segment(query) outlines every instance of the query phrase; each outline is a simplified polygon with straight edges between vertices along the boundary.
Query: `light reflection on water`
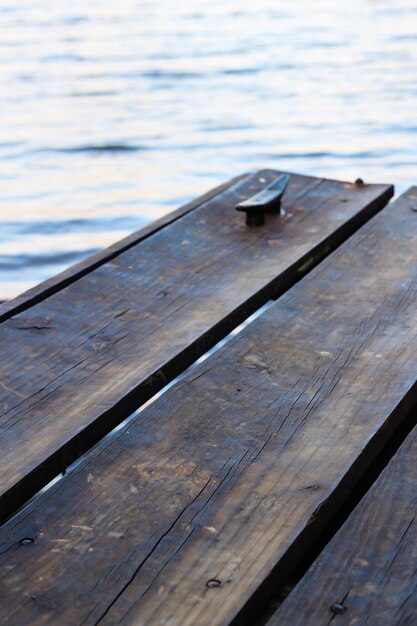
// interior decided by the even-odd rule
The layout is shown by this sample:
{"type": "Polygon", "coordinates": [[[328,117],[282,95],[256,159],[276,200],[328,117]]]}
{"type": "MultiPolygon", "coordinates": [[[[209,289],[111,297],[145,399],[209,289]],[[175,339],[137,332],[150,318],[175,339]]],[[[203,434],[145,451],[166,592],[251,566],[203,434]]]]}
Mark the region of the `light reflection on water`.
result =
{"type": "Polygon", "coordinates": [[[3,0],[0,7],[0,87],[1,91],[0,164],[0,299],[16,294],[237,173],[266,166],[333,177],[397,183],[397,192],[417,181],[417,35],[414,0],[351,0],[279,3],[274,0],[213,0],[209,2],[161,0],[77,0],[67,1],[3,0]]]}

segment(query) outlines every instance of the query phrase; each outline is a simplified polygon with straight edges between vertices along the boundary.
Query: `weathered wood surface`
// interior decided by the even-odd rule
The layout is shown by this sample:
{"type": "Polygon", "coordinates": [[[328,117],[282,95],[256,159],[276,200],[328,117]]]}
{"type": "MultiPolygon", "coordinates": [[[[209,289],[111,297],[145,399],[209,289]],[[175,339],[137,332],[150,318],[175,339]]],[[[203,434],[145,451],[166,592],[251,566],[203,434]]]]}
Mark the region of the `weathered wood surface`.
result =
{"type": "Polygon", "coordinates": [[[264,228],[248,229],[234,207],[239,200],[252,194],[277,174],[269,170],[246,178],[131,248],[31,308],[8,319],[0,325],[1,362],[0,367],[1,404],[0,429],[0,520],[6,516],[102,436],[272,296],[282,292],[386,202],[393,190],[388,186],[358,187],[354,185],[293,175],[285,197],[285,216],[270,216],[264,228]]]}
{"type": "Polygon", "coordinates": [[[165,215],[106,248],[92,255],[28,290],[11,300],[5,301],[0,301],[0,322],[22,311],[27,309],[62,289],[103,264],[110,261],[125,251],[162,229],[168,226],[184,215],[207,202],[227,189],[248,178],[249,174],[243,174],[224,183],[173,211],[165,215]]]}
{"type": "Polygon", "coordinates": [[[0,613],[3,624],[104,624],[211,626],[250,622],[250,605],[259,593],[283,582],[307,551],[417,400],[417,214],[409,209],[417,202],[417,187],[383,211],[243,331],[118,432],[99,445],[62,479],[9,521],[0,532],[0,572],[3,600],[0,613]],[[20,545],[22,538],[34,539],[34,543],[20,545]]]}
{"type": "Polygon", "coordinates": [[[417,624],[417,480],[416,471],[417,449],[417,430],[414,429],[373,486],[308,572],[269,622],[267,626],[322,626],[330,624],[352,626],[411,626],[417,624]]]}

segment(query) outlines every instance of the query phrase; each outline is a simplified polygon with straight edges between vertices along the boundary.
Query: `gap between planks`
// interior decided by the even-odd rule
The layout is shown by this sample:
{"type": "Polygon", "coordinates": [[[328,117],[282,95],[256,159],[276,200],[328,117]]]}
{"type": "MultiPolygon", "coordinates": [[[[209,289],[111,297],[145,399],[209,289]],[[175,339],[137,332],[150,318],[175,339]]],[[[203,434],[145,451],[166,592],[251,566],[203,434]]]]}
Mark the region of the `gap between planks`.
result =
{"type": "MultiPolygon", "coordinates": [[[[128,354],[132,346],[132,337],[120,336],[120,344],[103,337],[104,348],[97,347],[84,328],[86,320],[80,319],[82,334],[78,335],[78,315],[74,315],[69,291],[80,307],[91,293],[98,274],[120,279],[118,268],[100,268],[71,288],[38,305],[38,314],[49,315],[55,302],[57,329],[49,338],[32,335],[32,340],[42,353],[35,363],[29,354],[32,373],[20,375],[21,367],[29,364],[26,356],[27,338],[21,337],[22,329],[34,328],[20,319],[6,321],[9,358],[17,353],[19,366],[11,369],[9,362],[4,364],[4,376],[11,373],[27,396],[26,400],[6,398],[7,422],[2,441],[2,517],[7,517],[67,466],[96,443],[141,404],[147,400],[247,317],[273,296],[284,292],[386,204],[392,193],[392,186],[372,185],[361,188],[351,184],[293,175],[287,201],[294,217],[271,220],[268,229],[251,233],[239,222],[233,209],[236,198],[243,193],[250,193],[261,181],[260,176],[276,177],[277,172],[268,171],[246,179],[191,215],[183,215],[181,223],[171,225],[178,235],[184,236],[185,222],[192,236],[197,227],[195,223],[203,214],[205,234],[210,222],[213,241],[218,242],[220,232],[223,246],[229,249],[231,237],[235,243],[235,251],[244,249],[247,242],[256,244],[245,258],[227,258],[229,273],[225,278],[225,257],[218,261],[218,279],[209,280],[214,271],[211,265],[197,285],[198,299],[188,292],[190,274],[185,274],[182,312],[173,311],[158,343],[154,340],[157,333],[150,316],[144,321],[136,315],[144,305],[144,291],[139,292],[136,277],[130,289],[135,299],[133,317],[127,319],[107,333],[132,333],[136,354],[128,354]],[[83,341],[74,357],[66,350],[71,333],[82,337],[83,341]],[[44,355],[46,341],[53,351],[53,368],[44,355]],[[274,232],[280,245],[269,249],[269,240],[274,232]],[[17,447],[22,451],[17,462],[13,450],[17,447]],[[236,293],[227,291],[232,280],[236,293]],[[174,337],[172,350],[165,341],[174,337]],[[209,298],[213,308],[207,314],[209,298]],[[183,337],[181,328],[186,328],[187,337],[183,337]],[[32,445],[34,438],[38,445],[35,451],[32,445]],[[113,386],[109,392],[109,376],[113,386]]],[[[163,240],[169,248],[169,229],[163,229],[142,244],[151,253],[163,240]]],[[[97,323],[97,307],[88,305],[93,321],[97,323]]],[[[125,298],[127,276],[123,276],[122,289],[125,298]]],[[[133,255],[140,255],[141,245],[137,245],[133,255]]],[[[158,314],[160,303],[158,299],[153,310],[158,314]]],[[[113,316],[114,301],[109,304],[113,316]]],[[[132,250],[125,253],[131,258],[132,250]]]]}
{"type": "MultiPolygon", "coordinates": [[[[208,624],[207,608],[213,607],[211,617],[220,620],[227,610],[235,616],[236,601],[244,605],[262,576],[267,576],[288,544],[276,536],[280,527],[285,539],[291,540],[298,531],[307,549],[382,448],[415,403],[415,354],[409,331],[414,328],[415,272],[415,229],[409,219],[406,197],[356,236],[304,282],[287,294],[263,319],[245,333],[199,376],[195,376],[169,397],[170,403],[160,401],[125,439],[124,459],[118,447],[108,446],[79,472],[79,484],[74,475],[29,516],[4,529],[4,549],[11,545],[3,567],[9,567],[14,558],[16,570],[44,603],[48,585],[38,583],[40,557],[55,559],[52,612],[80,610],[81,601],[93,603],[89,611],[102,610],[86,591],[86,579],[92,574],[91,593],[102,593],[107,623],[117,623],[117,614],[126,616],[153,574],[158,579],[147,588],[148,599],[135,616],[162,609],[190,612],[186,623],[199,623],[192,611],[208,624]],[[225,489],[220,509],[210,490],[197,510],[188,510],[187,518],[172,531],[185,506],[177,498],[181,481],[192,508],[212,473],[216,472],[225,489]],[[233,525],[248,524],[262,546],[255,545],[260,563],[252,561],[247,538],[235,535],[233,525]],[[266,449],[262,429],[257,440],[252,432],[255,391],[261,428],[273,429],[277,439],[266,449]],[[124,588],[147,558],[146,568],[132,584],[129,596],[117,607],[109,596],[124,588]],[[248,469],[244,477],[239,471],[234,482],[227,466],[233,446],[248,469]],[[80,561],[92,559],[110,569],[93,572],[84,567],[84,580],[79,581],[80,561]],[[72,534],[70,552],[48,551],[55,540],[72,534]],[[16,539],[38,532],[39,537],[27,552],[18,548],[16,539]],[[63,511],[80,506],[79,498],[86,498],[79,511],[67,524],[78,524],[66,531],[63,511]],[[197,473],[186,460],[209,460],[211,466],[201,468],[201,483],[196,484],[197,473]],[[238,571],[229,569],[232,548],[244,550],[238,571]],[[67,598],[69,567],[68,559],[74,559],[72,584],[80,589],[80,597],[73,588],[67,598]],[[164,559],[170,559],[173,550],[176,562],[182,553],[183,570],[174,562],[161,574],[164,559]],[[55,580],[61,557],[66,561],[61,590],[55,580]],[[208,592],[203,583],[217,577],[226,584],[208,592]],[[319,451],[309,466],[303,454],[309,445],[319,451]],[[299,505],[297,528],[286,525],[299,505]],[[185,592],[170,606],[170,588],[180,592],[185,592]],[[80,525],[93,520],[94,531],[85,534],[80,525]],[[173,425],[163,429],[166,412],[172,412],[173,425]],[[250,498],[245,513],[238,513],[247,491],[250,498]],[[200,607],[185,604],[201,593],[200,607]],[[150,450],[150,430],[155,440],[155,461],[150,450]],[[137,498],[149,493],[148,510],[137,498]],[[167,464],[160,460],[161,445],[166,449],[167,464]],[[341,271],[349,282],[349,293],[346,297],[346,283],[340,280],[341,271]],[[216,526],[223,529],[217,540],[212,533],[216,526]],[[122,542],[112,531],[125,530],[122,542]],[[160,523],[162,532],[155,539],[155,527],[160,523]],[[279,405],[270,405],[279,390],[279,405]],[[130,491],[136,481],[142,492],[130,491]],[[311,304],[304,319],[299,313],[311,304]],[[214,440],[215,452],[206,456],[214,440]],[[120,473],[125,487],[123,500],[120,473]],[[398,363],[392,373],[389,363],[398,363]],[[212,390],[217,390],[214,408],[212,390]],[[101,520],[107,508],[107,523],[101,520]],[[103,497],[108,506],[96,502],[103,497]],[[317,492],[309,486],[322,485],[317,492]],[[297,466],[290,473],[290,461],[297,466]],[[131,524],[126,518],[130,506],[131,524]],[[106,614],[110,603],[113,615],[106,614]],[[237,425],[243,435],[238,440],[237,425]],[[334,335],[328,326],[332,319],[334,335]],[[110,543],[114,552],[109,559],[110,543]],[[379,379],[386,372],[388,380],[379,379]],[[252,576],[255,565],[258,577],[252,576]]],[[[30,593],[28,586],[16,588],[14,598],[25,610],[23,594],[30,593]]],[[[279,562],[284,570],[294,559],[294,550],[279,562]]],[[[211,489],[221,497],[214,482],[211,489]]]]}
{"type": "Polygon", "coordinates": [[[296,626],[328,626],[332,624],[381,626],[387,624],[409,626],[417,621],[416,587],[417,583],[416,570],[416,488],[415,465],[417,449],[417,410],[409,415],[405,425],[390,444],[390,449],[380,466],[376,468],[369,488],[351,512],[318,554],[300,580],[294,581],[297,586],[283,597],[268,621],[254,622],[254,626],[296,626]]]}
{"type": "MultiPolygon", "coordinates": [[[[252,314],[211,348],[196,360],[182,372],[158,391],[155,395],[141,405],[124,420],[116,426],[101,439],[96,445],[105,445],[110,444],[120,430],[128,428],[130,422],[137,418],[143,411],[149,407],[168,391],[192,373],[203,362],[225,346],[255,320],[266,312],[277,298],[269,301],[252,314]]],[[[0,521],[0,527],[10,520],[10,519],[36,502],[36,500],[50,489],[66,476],[70,474],[78,467],[94,448],[93,446],[69,465],[61,472],[52,478],[48,484],[43,487],[21,506],[5,519],[0,521]]]]}
{"type": "MultiPolygon", "coordinates": [[[[306,554],[293,573],[276,586],[274,582],[274,572],[271,573],[270,590],[259,589],[259,596],[254,596],[229,626],[241,626],[249,624],[253,626],[266,626],[275,613],[308,571],[316,560],[371,489],[387,466],[399,450],[406,439],[417,425],[417,411],[415,407],[410,413],[372,463],[367,472],[329,523],[318,538],[310,552],[306,554]]],[[[329,621],[333,618],[329,613],[329,621]]]]}

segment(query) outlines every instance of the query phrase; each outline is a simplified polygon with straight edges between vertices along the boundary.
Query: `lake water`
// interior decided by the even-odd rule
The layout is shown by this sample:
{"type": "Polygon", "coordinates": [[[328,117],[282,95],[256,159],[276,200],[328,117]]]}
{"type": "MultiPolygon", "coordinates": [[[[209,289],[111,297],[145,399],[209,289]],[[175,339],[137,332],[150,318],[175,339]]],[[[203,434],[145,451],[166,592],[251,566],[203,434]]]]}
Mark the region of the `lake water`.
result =
{"type": "Polygon", "coordinates": [[[417,21],[415,0],[328,0],[280,2],[273,0],[213,0],[209,2],[177,0],[18,0],[2,0],[0,7],[0,298],[9,298],[234,175],[267,166],[305,173],[353,180],[359,176],[370,182],[396,182],[397,193],[417,181],[417,21]]]}

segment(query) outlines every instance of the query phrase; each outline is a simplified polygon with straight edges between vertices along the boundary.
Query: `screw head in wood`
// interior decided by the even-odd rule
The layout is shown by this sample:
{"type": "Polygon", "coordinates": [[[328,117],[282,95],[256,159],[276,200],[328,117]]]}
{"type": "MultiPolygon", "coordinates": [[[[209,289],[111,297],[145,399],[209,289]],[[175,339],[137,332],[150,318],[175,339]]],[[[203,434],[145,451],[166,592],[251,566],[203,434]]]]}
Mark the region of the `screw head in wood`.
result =
{"type": "Polygon", "coordinates": [[[335,614],[343,614],[345,613],[347,609],[343,604],[339,603],[333,603],[330,608],[331,611],[335,614]]]}
{"type": "Polygon", "coordinates": [[[217,579],[211,579],[207,581],[206,586],[209,588],[217,588],[221,586],[221,581],[217,579]]]}
{"type": "Polygon", "coordinates": [[[34,544],[34,540],[33,538],[25,537],[20,540],[20,544],[26,546],[26,545],[30,545],[34,544]]]}

